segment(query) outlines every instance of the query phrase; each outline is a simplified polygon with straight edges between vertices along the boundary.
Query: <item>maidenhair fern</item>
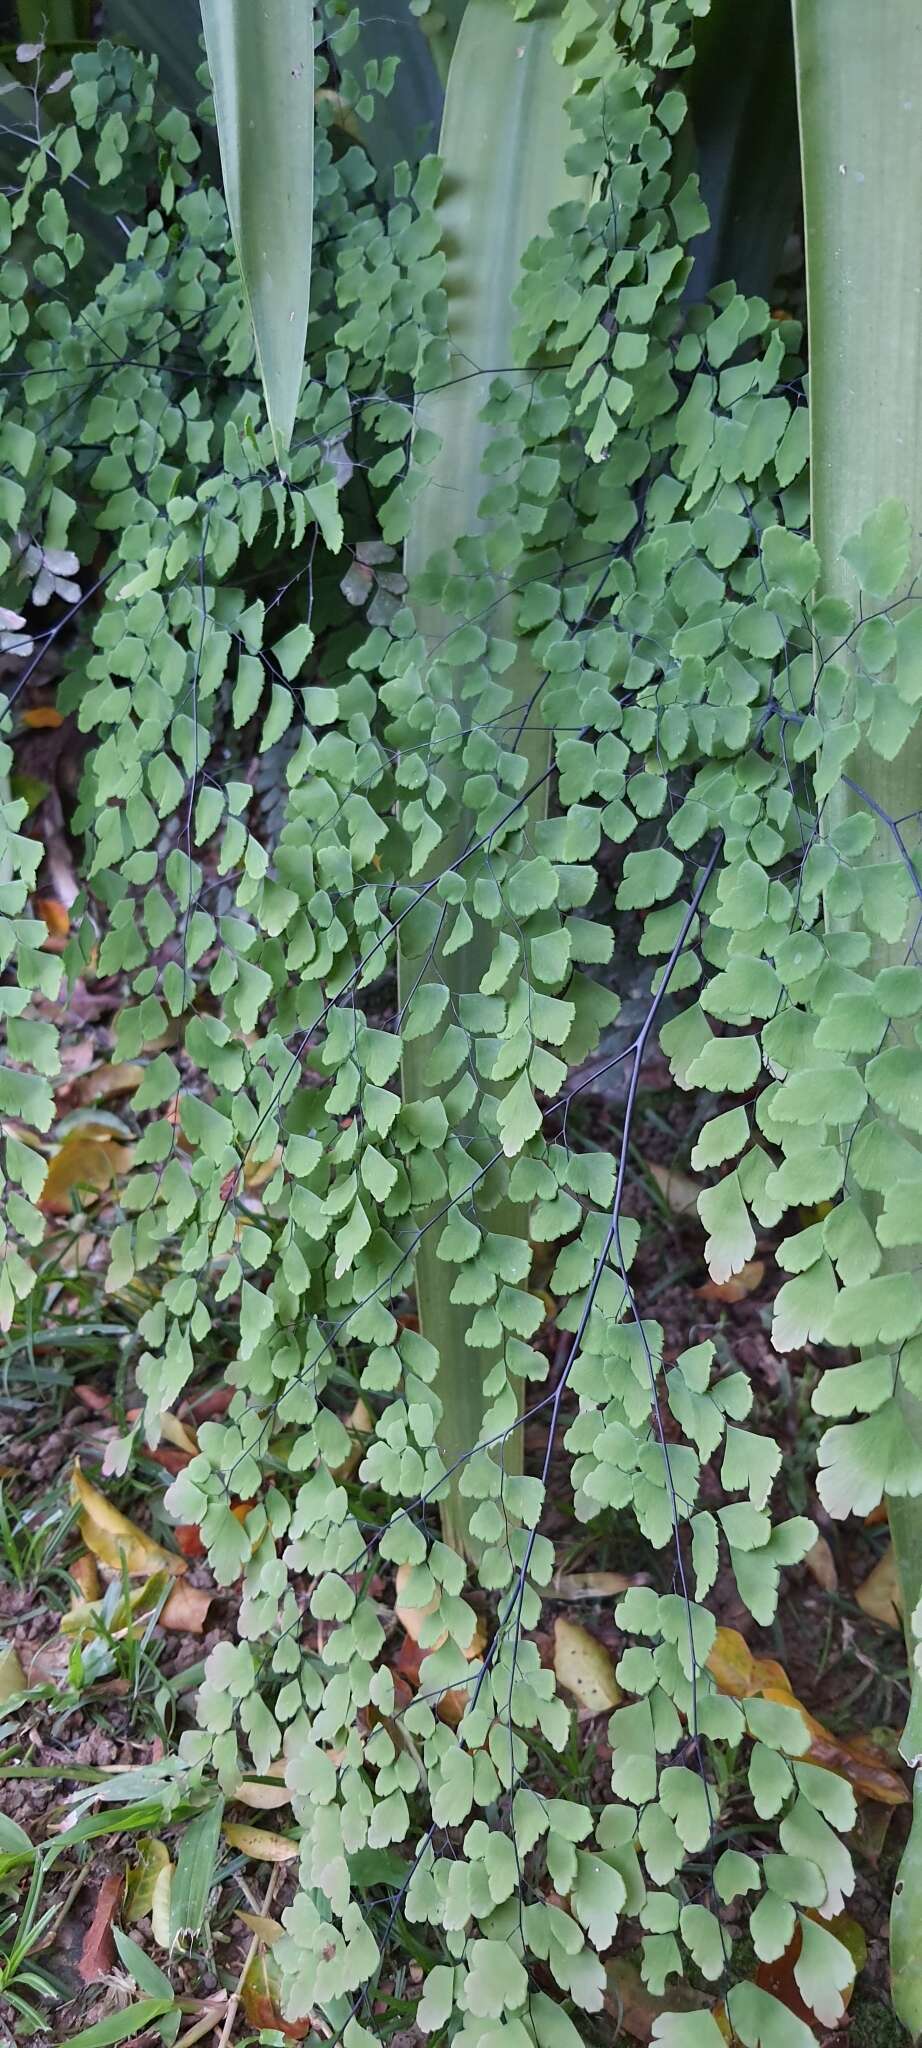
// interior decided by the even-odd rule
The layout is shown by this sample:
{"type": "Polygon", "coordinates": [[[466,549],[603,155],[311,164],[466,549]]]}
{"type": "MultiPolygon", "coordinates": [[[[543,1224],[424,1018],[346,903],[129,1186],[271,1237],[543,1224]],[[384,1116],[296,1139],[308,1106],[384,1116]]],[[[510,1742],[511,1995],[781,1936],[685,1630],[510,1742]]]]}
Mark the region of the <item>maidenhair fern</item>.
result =
{"type": "MultiPolygon", "coordinates": [[[[552,44],[569,89],[567,180],[522,256],[506,360],[476,362],[482,479],[464,476],[462,527],[445,517],[441,443],[456,430],[441,388],[459,377],[444,226],[464,200],[433,159],[397,172],[388,198],[341,118],[392,82],[388,67],[349,71],[354,23],[328,29],[338,91],[318,99],[314,267],[307,362],[286,476],[277,473],[221,198],[198,173],[195,133],[126,50],[75,55],[69,107],[24,141],[20,188],[2,196],[0,506],[5,602],[22,617],[36,566],[74,556],[79,592],[21,662],[7,720],[42,652],[60,653],[59,703],[88,739],[77,826],[86,838],[85,893],[62,970],[124,977],[116,1051],[143,1064],[140,1140],[110,1247],[109,1287],[149,1287],[138,1372],[152,1441],[212,1327],[233,1331],[231,1404],[167,1496],[176,1518],[199,1523],[218,1583],[243,1582],[239,1639],[212,1651],[183,1760],[226,1791],[282,1756],[301,1834],[301,1884],[276,1951],[289,2015],[316,2011],[350,2046],[374,2040],[373,1993],[399,1921],[419,1930],[431,1963],[416,2016],[424,2032],[568,2048],[606,1996],[605,1957],[623,1921],[639,1931],[646,1984],[659,1995],[694,1969],[748,2048],[797,2048],[814,2037],[788,2009],[733,1968],[732,1943],[745,1911],[758,1957],[776,1960],[800,1930],[796,1985],[823,2025],[836,2022],[853,1966],[831,1923],[852,1891],[850,1787],[810,1758],[811,1733],[792,1697],[731,1697],[707,1668],[717,1623],[707,1602],[723,1565],[758,1625],[772,1622],[782,1570],[805,1556],[812,1525],[771,1514],[780,1447],[750,1427],[751,1384],[708,1340],[670,1355],[631,1272],[639,1229],[622,1204],[640,1061],[655,1028],[678,1084],[715,1098],[696,1150],[712,1272],[731,1276],[787,1216],[774,1341],[878,1345],[879,1356],[823,1376],[820,1497],[838,1515],[922,1485],[893,1390],[896,1371],[922,1394],[922,1305],[913,1273],[880,1279],[881,1245],[916,1245],[920,977],[914,960],[867,974],[871,946],[904,934],[921,885],[897,823],[863,797],[825,833],[817,828],[859,741],[885,755],[906,742],[922,699],[919,610],[907,602],[908,522],[887,504],[847,549],[866,609],[822,594],[809,523],[799,327],[726,285],[689,310],[690,242],[707,224],[694,177],[674,168],[690,22],[704,0],[566,0],[552,44]],[[626,1509],[661,1566],[617,1603],[624,1699],[610,1718],[611,1794],[599,1805],[549,1795],[539,1757],[565,1747],[572,1718],[536,1638],[555,1553],[542,1524],[554,1450],[566,1443],[578,1520],[626,1509]],[[568,1144],[570,1077],[618,1013],[612,983],[627,944],[650,966],[647,1018],[621,1056],[629,1075],[617,1156],[568,1144]],[[425,1611],[419,1693],[398,1699],[373,1581],[396,1566],[404,1605],[425,1611]],[[78,179],[118,221],[123,248],[100,284],[67,212],[78,179]],[[444,1463],[444,1388],[474,1374],[481,1435],[444,1463]],[[549,1378],[535,1251],[548,1247],[563,1353],[549,1378]],[[414,1314],[415,1275],[438,1263],[455,1318],[414,1314]],[[349,1408],[360,1391],[372,1427],[357,1478],[350,1477],[349,1408]],[[439,1535],[439,1506],[455,1496],[475,1565],[439,1535]],[[535,1470],[520,1455],[522,1414],[543,1437],[535,1470]],[[602,846],[618,850],[615,900],[599,876],[602,846]],[[522,743],[537,722],[554,778],[522,743]],[[359,1852],[390,1850],[377,1883],[359,1852]],[[720,1812],[734,1770],[733,1840],[720,1812]],[[457,1728],[439,1709],[462,1689],[457,1728]]],[[[55,1034],[30,1008],[62,975],[27,901],[39,853],[7,800],[0,893],[8,1051],[0,1072],[8,1226],[0,1302],[8,1322],[41,1254],[43,1162],[28,1134],[50,1128],[55,1034]]],[[[658,2020],[658,2041],[717,2048],[727,2020],[704,2010],[658,2020]]]]}

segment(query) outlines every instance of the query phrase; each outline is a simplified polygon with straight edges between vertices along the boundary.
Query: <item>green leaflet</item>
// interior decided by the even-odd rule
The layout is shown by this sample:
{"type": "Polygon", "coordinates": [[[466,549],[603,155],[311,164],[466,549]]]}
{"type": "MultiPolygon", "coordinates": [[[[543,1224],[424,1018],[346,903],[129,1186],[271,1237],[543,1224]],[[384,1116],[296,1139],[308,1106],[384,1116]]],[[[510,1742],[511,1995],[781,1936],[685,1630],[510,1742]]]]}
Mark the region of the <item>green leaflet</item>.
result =
{"type": "Polygon", "coordinates": [[[239,265],[251,314],[276,457],[281,464],[290,447],[304,362],[310,288],[313,209],[314,65],[312,11],[299,0],[201,0],[206,51],[213,84],[224,186],[239,265]]]}

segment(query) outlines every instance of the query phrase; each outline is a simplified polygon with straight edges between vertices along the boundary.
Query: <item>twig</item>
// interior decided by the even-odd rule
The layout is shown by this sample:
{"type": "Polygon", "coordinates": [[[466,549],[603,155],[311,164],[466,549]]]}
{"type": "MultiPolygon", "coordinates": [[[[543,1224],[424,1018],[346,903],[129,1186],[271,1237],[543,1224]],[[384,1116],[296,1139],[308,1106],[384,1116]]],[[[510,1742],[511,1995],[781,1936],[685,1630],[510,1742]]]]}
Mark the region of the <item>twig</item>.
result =
{"type": "MultiPolygon", "coordinates": [[[[223,2025],[216,2048],[227,2048],[238,2010],[246,1977],[257,1951],[261,1937],[254,1931],[235,1989],[229,1999],[223,2025]]],[[[280,1873],[278,1865],[272,1870],[260,1912],[265,1916],[271,1903],[280,1873]]],[[[175,2048],[183,2048],[183,2043],[177,2043],[175,2048]]]]}

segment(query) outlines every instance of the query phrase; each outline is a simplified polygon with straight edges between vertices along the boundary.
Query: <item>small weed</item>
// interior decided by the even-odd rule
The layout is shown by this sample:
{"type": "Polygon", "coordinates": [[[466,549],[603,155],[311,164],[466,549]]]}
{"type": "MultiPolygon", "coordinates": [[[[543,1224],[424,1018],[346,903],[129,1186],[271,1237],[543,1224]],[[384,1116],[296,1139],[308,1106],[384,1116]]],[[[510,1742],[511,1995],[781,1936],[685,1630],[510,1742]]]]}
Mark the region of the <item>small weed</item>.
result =
{"type": "Polygon", "coordinates": [[[860,1997],[855,2003],[850,2013],[849,2037],[852,2048],[901,2048],[911,2039],[889,2007],[860,1997]]]}
{"type": "Polygon", "coordinates": [[[20,1909],[13,1905],[0,1915],[0,1994],[32,2031],[47,2026],[47,2017],[34,2002],[35,1996],[46,2002],[60,1998],[62,1988],[48,1972],[34,1960],[58,1912],[56,1904],[42,1908],[42,1898],[47,1871],[46,1863],[36,1856],[25,1898],[20,1909]]]}
{"type": "Polygon", "coordinates": [[[59,1585],[67,1598],[71,1590],[68,1576],[61,1560],[61,1554],[75,1524],[76,1512],[60,1493],[40,1498],[21,1511],[7,1499],[4,1487],[0,1482],[0,1575],[21,1589],[34,1591],[59,1585]]]}

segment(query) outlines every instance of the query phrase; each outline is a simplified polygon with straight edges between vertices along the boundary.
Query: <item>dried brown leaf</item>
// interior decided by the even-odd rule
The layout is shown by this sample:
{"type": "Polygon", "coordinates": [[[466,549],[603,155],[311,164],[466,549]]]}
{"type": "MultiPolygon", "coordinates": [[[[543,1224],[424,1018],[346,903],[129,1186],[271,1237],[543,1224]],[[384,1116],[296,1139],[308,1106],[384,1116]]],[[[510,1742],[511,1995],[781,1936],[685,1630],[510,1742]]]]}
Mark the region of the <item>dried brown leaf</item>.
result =
{"type": "Polygon", "coordinates": [[[601,1600],[618,1596],[638,1581],[620,1572],[599,1571],[580,1573],[556,1573],[549,1589],[550,1597],[563,1601],[601,1600]]]}
{"type": "Polygon", "coordinates": [[[643,1164],[646,1171],[655,1182],[671,1214],[681,1218],[694,1217],[697,1221],[697,1204],[702,1185],[679,1170],[644,1159],[643,1164]]]}
{"type": "Polygon", "coordinates": [[[103,1879],[99,1889],[92,1918],[83,1941],[77,1966],[79,1975],[85,1985],[95,1983],[112,1968],[115,1957],[112,1929],[112,1922],[121,1897],[124,1882],[122,1873],[111,1873],[103,1879]]]}
{"type": "Polygon", "coordinates": [[[182,1580],[173,1586],[160,1613],[159,1624],[168,1631],[193,1635],[202,1635],[213,1595],[182,1580]]]}

